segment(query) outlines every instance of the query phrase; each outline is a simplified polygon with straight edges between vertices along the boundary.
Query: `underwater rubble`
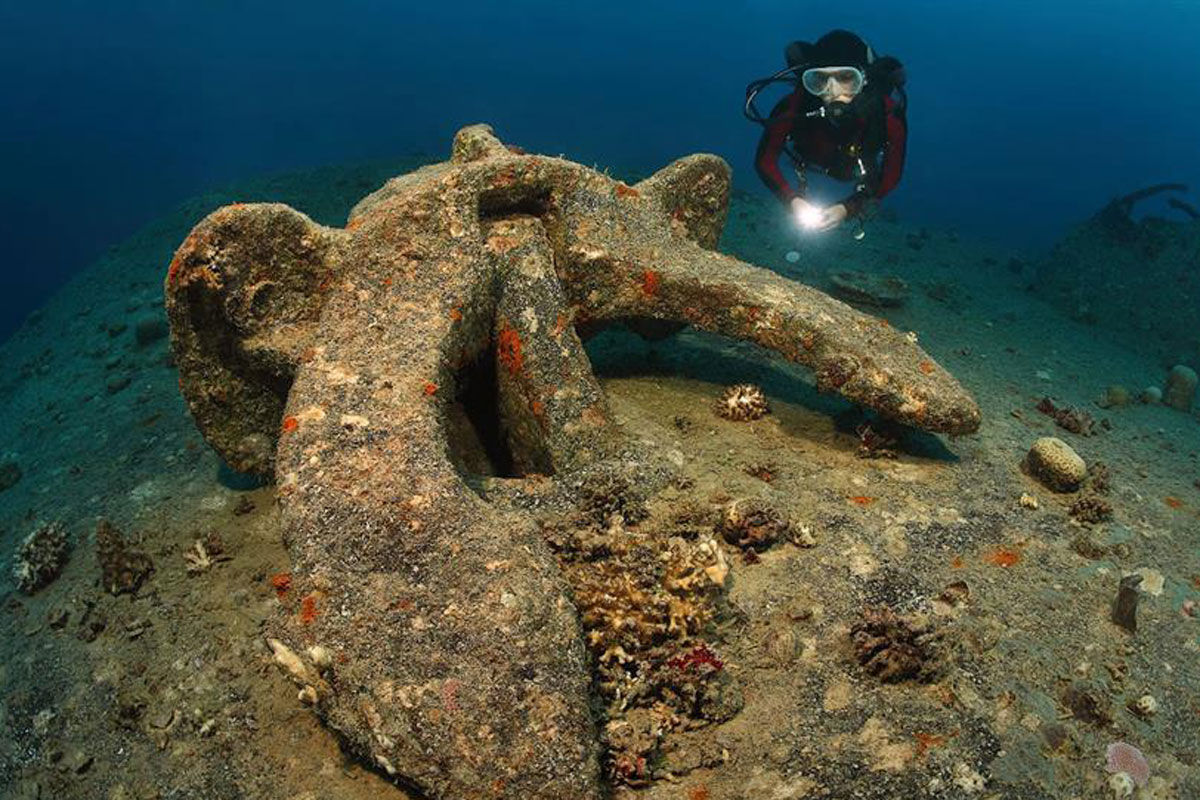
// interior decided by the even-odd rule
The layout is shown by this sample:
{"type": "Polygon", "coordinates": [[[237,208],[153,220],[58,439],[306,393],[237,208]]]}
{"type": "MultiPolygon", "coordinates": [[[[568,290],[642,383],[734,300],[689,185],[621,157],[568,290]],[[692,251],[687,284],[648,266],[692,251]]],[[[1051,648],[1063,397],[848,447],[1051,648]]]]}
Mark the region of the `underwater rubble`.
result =
{"type": "Polygon", "coordinates": [[[1121,338],[1137,340],[1142,348],[1158,355],[1167,369],[1178,363],[1181,356],[1189,357],[1192,370],[1199,366],[1197,352],[1200,342],[1200,276],[1196,253],[1200,251],[1200,228],[1193,207],[1177,198],[1169,207],[1180,213],[1163,216],[1148,214],[1135,219],[1134,210],[1139,203],[1162,193],[1188,191],[1184,184],[1172,183],[1149,186],[1111,200],[1090,218],[1074,228],[1035,267],[1034,291],[1067,314],[1119,342],[1121,338]]]}

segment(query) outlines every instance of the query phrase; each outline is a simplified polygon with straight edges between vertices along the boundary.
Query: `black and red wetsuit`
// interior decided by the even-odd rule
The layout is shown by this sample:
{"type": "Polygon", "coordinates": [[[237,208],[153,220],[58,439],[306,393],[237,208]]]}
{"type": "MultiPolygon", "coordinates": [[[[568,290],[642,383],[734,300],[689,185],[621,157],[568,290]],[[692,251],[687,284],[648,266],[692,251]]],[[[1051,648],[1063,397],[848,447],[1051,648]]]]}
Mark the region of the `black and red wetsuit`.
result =
{"type": "Polygon", "coordinates": [[[907,129],[903,108],[891,96],[871,99],[869,114],[836,126],[826,117],[805,115],[820,108],[820,99],[799,87],[775,106],[758,145],[755,162],[757,171],[763,181],[782,202],[789,203],[794,197],[804,197],[804,187],[795,188],[785,179],[778,162],[790,138],[793,153],[800,159],[802,167],[815,167],[836,180],[859,180],[856,190],[842,201],[850,217],[861,216],[868,201],[881,199],[895,188],[900,180],[904,164],[907,129]],[[860,177],[858,162],[860,157],[866,170],[865,180],[860,177]]]}

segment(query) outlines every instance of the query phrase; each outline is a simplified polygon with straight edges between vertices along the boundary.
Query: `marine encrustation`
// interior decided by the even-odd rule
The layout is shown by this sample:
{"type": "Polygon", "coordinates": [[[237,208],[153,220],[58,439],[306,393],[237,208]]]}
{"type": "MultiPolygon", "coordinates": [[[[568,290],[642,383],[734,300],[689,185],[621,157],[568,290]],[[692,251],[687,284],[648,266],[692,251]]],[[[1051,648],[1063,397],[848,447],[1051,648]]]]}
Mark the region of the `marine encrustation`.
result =
{"type": "Polygon", "coordinates": [[[716,252],[730,195],[730,168],[717,156],[689,155],[632,187],[583,165],[508,148],[482,124],[459,131],[449,160],[395,178],[355,206],[344,229],[324,227],[283,204],[253,204],[222,207],[200,222],[181,245],[166,276],[167,303],[182,392],[203,435],[234,469],[275,476],[296,604],[274,633],[276,651],[306,685],[303,695],[355,753],[433,797],[594,798],[602,795],[596,738],[588,701],[588,664],[577,617],[553,557],[523,506],[569,495],[583,475],[609,473],[647,484],[669,472],[621,432],[591,369],[579,336],[620,320],[644,330],[683,324],[756,343],[813,369],[819,384],[892,419],[931,431],[958,434],[975,431],[981,418],[973,399],[908,337],[822,293],[716,252]],[[494,369],[494,412],[502,430],[510,478],[468,479],[454,430],[462,379],[483,359],[494,369]]]}

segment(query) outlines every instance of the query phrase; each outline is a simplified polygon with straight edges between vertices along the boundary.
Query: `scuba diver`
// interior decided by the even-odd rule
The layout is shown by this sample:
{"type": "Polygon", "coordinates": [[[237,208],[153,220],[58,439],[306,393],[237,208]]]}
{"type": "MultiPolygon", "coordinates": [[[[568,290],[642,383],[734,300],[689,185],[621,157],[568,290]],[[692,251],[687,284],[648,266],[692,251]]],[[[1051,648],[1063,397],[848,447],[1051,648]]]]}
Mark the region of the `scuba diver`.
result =
{"type": "Polygon", "coordinates": [[[849,218],[859,223],[855,238],[863,238],[862,221],[877,201],[893,190],[900,180],[904,162],[907,130],[904,68],[899,60],[891,56],[877,57],[866,42],[850,31],[832,30],[813,43],[794,41],[785,50],[787,68],[748,85],[744,110],[746,116],[764,127],[755,158],[758,175],[777,197],[789,207],[800,227],[817,231],[831,230],[849,218]],[[853,191],[842,200],[824,209],[808,200],[806,173],[811,166],[838,181],[855,181],[853,191]],[[774,83],[793,83],[794,89],[775,106],[766,118],[753,105],[759,92],[774,83]],[[797,174],[797,187],[791,187],[778,166],[780,155],[787,155],[797,174]]]}

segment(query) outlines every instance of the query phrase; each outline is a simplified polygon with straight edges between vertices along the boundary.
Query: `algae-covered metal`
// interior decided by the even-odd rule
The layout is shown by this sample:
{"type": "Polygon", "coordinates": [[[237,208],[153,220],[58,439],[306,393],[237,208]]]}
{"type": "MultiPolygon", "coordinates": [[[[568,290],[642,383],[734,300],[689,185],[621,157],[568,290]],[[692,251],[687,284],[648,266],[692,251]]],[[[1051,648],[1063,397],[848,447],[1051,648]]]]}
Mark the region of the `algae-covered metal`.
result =
{"type": "Polygon", "coordinates": [[[626,440],[610,412],[577,333],[618,321],[684,324],[759,344],[814,369],[819,385],[908,425],[956,435],[976,430],[981,415],[970,395],[904,334],[813,289],[714,251],[729,207],[730,176],[727,164],[715,156],[687,156],[632,187],[579,164],[506,148],[485,125],[459,131],[450,160],[396,178],[358,204],[343,230],[323,227],[284,205],[260,204],[223,207],[198,224],[177,252],[166,279],[167,304],[182,391],[203,435],[234,468],[276,477],[298,608],[273,634],[290,653],[329,653],[302,694],[357,754],[435,797],[590,798],[602,795],[594,721],[588,709],[588,667],[576,614],[554,560],[528,514],[492,501],[468,484],[453,451],[451,410],[463,371],[482,357],[494,360],[498,412],[515,475],[548,474],[560,485],[571,475],[608,471],[646,482],[653,459],[626,440]]]}

